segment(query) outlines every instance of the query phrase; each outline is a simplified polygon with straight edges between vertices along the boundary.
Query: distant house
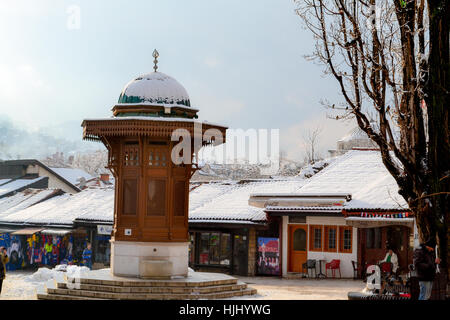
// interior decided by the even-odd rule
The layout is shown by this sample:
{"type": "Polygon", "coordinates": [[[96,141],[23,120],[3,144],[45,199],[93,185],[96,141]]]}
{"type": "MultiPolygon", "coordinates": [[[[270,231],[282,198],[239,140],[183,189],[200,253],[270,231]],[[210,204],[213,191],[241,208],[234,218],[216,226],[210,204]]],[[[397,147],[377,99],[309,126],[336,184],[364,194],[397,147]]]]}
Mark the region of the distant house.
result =
{"type": "Polygon", "coordinates": [[[44,189],[60,189],[65,192],[70,193],[76,193],[81,191],[80,182],[92,179],[93,177],[87,173],[79,169],[69,168],[51,168],[39,161],[34,159],[26,160],[12,160],[0,162],[0,198],[9,196],[15,193],[29,188],[44,189]]]}
{"type": "Polygon", "coordinates": [[[347,152],[356,148],[361,149],[378,149],[378,147],[358,125],[351,130],[343,137],[337,141],[336,145],[336,149],[332,149],[328,150],[330,156],[333,157],[345,154],[347,152]]]}

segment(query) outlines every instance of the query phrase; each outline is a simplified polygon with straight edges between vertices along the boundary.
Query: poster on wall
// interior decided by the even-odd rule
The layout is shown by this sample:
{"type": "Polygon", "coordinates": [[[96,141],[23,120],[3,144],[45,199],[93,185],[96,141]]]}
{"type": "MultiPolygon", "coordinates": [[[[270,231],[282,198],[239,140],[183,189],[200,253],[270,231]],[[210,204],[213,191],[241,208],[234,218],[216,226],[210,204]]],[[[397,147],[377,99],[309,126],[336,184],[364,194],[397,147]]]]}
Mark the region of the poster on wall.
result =
{"type": "Polygon", "coordinates": [[[279,258],[279,238],[272,238],[258,237],[258,253],[257,268],[259,274],[272,275],[280,275],[279,258]]]}

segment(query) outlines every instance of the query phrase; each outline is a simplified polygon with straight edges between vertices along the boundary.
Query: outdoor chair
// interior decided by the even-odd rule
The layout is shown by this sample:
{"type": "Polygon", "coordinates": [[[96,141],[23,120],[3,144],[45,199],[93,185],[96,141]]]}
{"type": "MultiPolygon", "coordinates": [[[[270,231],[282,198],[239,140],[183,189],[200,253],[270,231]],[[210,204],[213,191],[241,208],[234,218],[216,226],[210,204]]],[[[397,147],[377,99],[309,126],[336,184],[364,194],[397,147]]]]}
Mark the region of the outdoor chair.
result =
{"type": "Polygon", "coordinates": [[[364,279],[365,275],[365,269],[363,265],[355,261],[351,261],[354,273],[354,275],[353,279],[364,279]]]}
{"type": "Polygon", "coordinates": [[[304,262],[302,265],[302,273],[304,273],[304,271],[306,268],[308,277],[309,277],[309,271],[310,269],[314,270],[314,277],[317,277],[316,270],[316,260],[308,259],[305,264],[304,262]]]}
{"type": "Polygon", "coordinates": [[[392,270],[393,266],[391,262],[383,262],[379,264],[380,269],[381,273],[381,277],[382,279],[386,279],[388,276],[392,274],[392,270]]]}
{"type": "Polygon", "coordinates": [[[326,274],[328,277],[327,270],[331,270],[333,278],[335,278],[335,271],[338,270],[339,272],[339,277],[341,278],[340,264],[340,260],[338,259],[334,259],[330,262],[328,264],[327,262],[325,266],[326,272],[326,274]]]}

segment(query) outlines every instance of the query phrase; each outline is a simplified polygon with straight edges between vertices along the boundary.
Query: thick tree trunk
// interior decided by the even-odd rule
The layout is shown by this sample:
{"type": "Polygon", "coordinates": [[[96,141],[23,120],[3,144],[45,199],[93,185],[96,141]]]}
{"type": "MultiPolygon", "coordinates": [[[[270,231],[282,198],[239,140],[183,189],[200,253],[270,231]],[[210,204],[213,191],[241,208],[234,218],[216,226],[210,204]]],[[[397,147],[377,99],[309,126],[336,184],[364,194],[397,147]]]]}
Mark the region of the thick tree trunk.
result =
{"type": "Polygon", "coordinates": [[[438,237],[440,256],[442,261],[440,269],[448,271],[449,265],[448,227],[450,210],[450,195],[444,193],[450,191],[450,144],[449,137],[450,133],[449,122],[450,94],[450,74],[449,29],[450,1],[428,0],[429,18],[429,40],[428,79],[425,89],[425,100],[428,107],[428,159],[425,185],[427,194],[436,194],[436,196],[428,198],[431,204],[430,213],[433,217],[435,227],[438,237]]]}

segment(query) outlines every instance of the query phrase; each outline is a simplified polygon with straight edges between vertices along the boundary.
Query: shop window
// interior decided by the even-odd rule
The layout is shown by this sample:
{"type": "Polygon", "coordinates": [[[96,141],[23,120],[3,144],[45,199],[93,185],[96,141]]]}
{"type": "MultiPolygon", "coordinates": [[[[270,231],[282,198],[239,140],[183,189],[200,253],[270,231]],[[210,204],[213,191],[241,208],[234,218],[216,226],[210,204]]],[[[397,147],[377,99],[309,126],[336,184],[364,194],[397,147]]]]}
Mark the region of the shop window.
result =
{"type": "Polygon", "coordinates": [[[185,181],[176,181],[174,184],[174,194],[173,198],[174,204],[174,216],[184,216],[185,210],[185,195],[186,197],[185,188],[185,181]]]}
{"type": "Polygon", "coordinates": [[[200,234],[199,253],[199,264],[209,264],[209,233],[202,233],[200,234]]]}
{"type": "Polygon", "coordinates": [[[125,215],[136,215],[137,207],[137,179],[124,179],[123,186],[123,210],[122,214],[125,215]]]}
{"type": "Polygon", "coordinates": [[[109,235],[97,235],[95,238],[93,251],[95,254],[94,261],[99,263],[103,263],[105,265],[109,265],[110,263],[110,242],[109,242],[111,238],[109,235]]]}
{"type": "Polygon", "coordinates": [[[335,252],[337,251],[337,227],[335,226],[324,226],[325,240],[324,251],[335,252]]]}
{"type": "Polygon", "coordinates": [[[209,264],[219,264],[220,262],[220,246],[219,248],[220,240],[220,233],[212,233],[210,234],[209,259],[209,264]]]}
{"type": "Polygon", "coordinates": [[[348,227],[340,226],[339,229],[339,252],[347,253],[351,253],[352,251],[352,227],[348,227]]]}
{"type": "Polygon", "coordinates": [[[312,251],[322,251],[322,226],[318,225],[310,225],[310,248],[308,248],[312,251]]]}
{"type": "Polygon", "coordinates": [[[306,231],[300,228],[294,231],[293,240],[293,250],[298,251],[306,251],[306,231]]]}
{"type": "Polygon", "coordinates": [[[166,195],[166,180],[148,180],[147,199],[147,216],[165,216],[166,199],[165,195],[166,195]]]}
{"type": "Polygon", "coordinates": [[[198,263],[206,265],[223,265],[227,266],[231,265],[231,235],[228,233],[213,232],[207,233],[199,233],[199,239],[200,239],[198,248],[199,252],[199,259],[198,263]]]}
{"type": "Polygon", "coordinates": [[[231,245],[231,235],[226,233],[222,233],[221,236],[221,240],[220,247],[221,245],[220,256],[220,264],[223,265],[230,265],[231,255],[231,250],[232,252],[231,245]]]}

